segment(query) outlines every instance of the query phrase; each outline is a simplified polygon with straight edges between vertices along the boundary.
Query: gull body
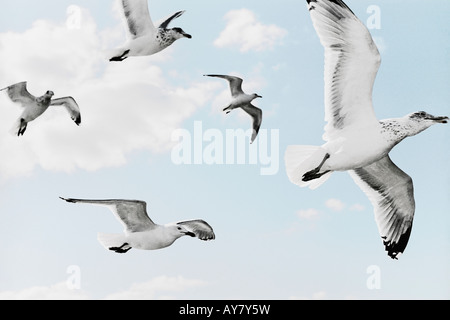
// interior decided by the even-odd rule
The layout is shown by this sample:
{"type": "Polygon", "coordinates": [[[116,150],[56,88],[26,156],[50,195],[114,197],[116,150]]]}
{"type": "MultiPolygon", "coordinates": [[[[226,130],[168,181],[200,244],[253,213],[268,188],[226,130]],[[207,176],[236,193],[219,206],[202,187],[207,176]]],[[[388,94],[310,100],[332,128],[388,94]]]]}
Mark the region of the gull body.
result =
{"type": "Polygon", "coordinates": [[[181,237],[186,236],[196,237],[205,241],[215,239],[215,235],[213,230],[209,224],[202,220],[197,220],[183,221],[161,225],[155,223],[148,217],[146,202],[137,200],[124,200],[120,199],[102,200],[60,198],[63,200],[72,203],[81,203],[104,206],[111,210],[124,227],[124,232],[121,234],[112,234],[98,233],[98,241],[108,250],[118,253],[125,253],[133,248],[143,250],[155,250],[168,247],[181,237]]]}
{"type": "Polygon", "coordinates": [[[153,23],[148,8],[147,0],[121,0],[122,7],[126,22],[127,28],[129,32],[129,40],[123,47],[118,49],[110,61],[122,61],[131,56],[146,56],[155,54],[165,49],[171,45],[177,40],[183,38],[193,38],[181,29],[177,27],[169,29],[168,26],[173,20],[181,16],[186,11],[181,11],[177,12],[166,19],[156,27],[153,23]]]}
{"type": "Polygon", "coordinates": [[[375,219],[386,250],[391,258],[396,259],[399,253],[403,253],[410,237],[415,208],[412,179],[392,162],[388,153],[405,138],[416,135],[437,123],[448,123],[448,116],[433,116],[423,111],[415,112],[400,118],[393,118],[380,121],[376,118],[372,103],[373,86],[381,61],[379,52],[368,30],[345,3],[340,0],[306,0],[315,29],[325,50],[325,119],[327,123],[324,136],[325,143],[321,146],[288,146],[285,156],[287,173],[291,182],[300,186],[315,189],[325,182],[334,171],[348,171],[356,183],[366,194],[374,207],[375,219]]]}
{"type": "Polygon", "coordinates": [[[218,75],[210,74],[204,76],[221,78],[227,80],[229,83],[232,97],[232,101],[227,107],[222,110],[228,114],[233,110],[239,108],[243,109],[247,113],[252,117],[253,123],[252,127],[253,131],[251,139],[251,143],[253,143],[257,136],[259,132],[262,121],[262,110],[256,107],[252,103],[252,101],[257,98],[261,98],[263,97],[255,93],[251,94],[247,94],[242,90],[242,86],[243,80],[238,77],[226,75],[218,75]]]}
{"type": "Polygon", "coordinates": [[[71,97],[65,97],[51,100],[54,95],[53,91],[47,91],[42,97],[36,97],[30,94],[27,89],[27,82],[21,82],[0,90],[1,91],[5,90],[12,101],[19,104],[23,107],[23,111],[14,128],[14,133],[19,136],[25,133],[28,123],[34,120],[43,114],[51,106],[64,106],[69,113],[73,121],[79,126],[81,122],[81,116],[79,107],[75,100],[71,97]]]}

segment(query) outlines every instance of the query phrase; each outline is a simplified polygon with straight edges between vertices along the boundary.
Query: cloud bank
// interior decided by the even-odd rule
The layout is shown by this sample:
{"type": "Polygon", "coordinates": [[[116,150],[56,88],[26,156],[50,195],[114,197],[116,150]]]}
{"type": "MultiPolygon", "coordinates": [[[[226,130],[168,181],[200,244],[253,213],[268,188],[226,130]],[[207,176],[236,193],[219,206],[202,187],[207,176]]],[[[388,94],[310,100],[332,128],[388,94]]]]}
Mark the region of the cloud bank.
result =
{"type": "Polygon", "coordinates": [[[88,299],[88,295],[84,292],[79,290],[70,290],[65,282],[63,282],[50,286],[37,286],[28,288],[23,290],[15,291],[8,291],[0,292],[0,300],[84,300],[88,299]]]}
{"type": "Polygon", "coordinates": [[[181,276],[176,277],[160,276],[147,282],[134,284],[127,290],[113,294],[108,295],[104,300],[132,300],[169,299],[176,299],[173,294],[182,292],[186,290],[205,286],[207,283],[201,280],[191,279],[187,279],[181,276]]]}
{"type": "MultiPolygon", "coordinates": [[[[133,284],[129,289],[119,292],[107,295],[103,300],[153,300],[157,299],[161,300],[176,299],[176,294],[181,293],[189,289],[198,288],[207,285],[205,281],[194,279],[188,279],[181,276],[174,277],[164,276],[160,276],[146,282],[133,284]]],[[[91,298],[88,292],[80,289],[70,289],[65,281],[57,284],[49,286],[37,286],[15,291],[8,291],[0,292],[0,300],[90,300],[91,298]]]]}
{"type": "MultiPolygon", "coordinates": [[[[124,165],[130,152],[146,150],[157,153],[168,151],[171,147],[171,133],[211,98],[210,83],[190,83],[185,86],[171,86],[170,79],[155,62],[162,57],[150,57],[129,59],[122,63],[109,63],[108,58],[112,39],[121,39],[116,30],[99,30],[88,11],[71,5],[67,21],[60,24],[42,20],[37,21],[27,30],[22,33],[8,32],[0,34],[0,59],[3,63],[0,84],[2,88],[21,81],[28,81],[28,90],[37,97],[49,90],[55,91],[55,97],[73,96],[81,107],[82,123],[79,128],[72,122],[65,109],[51,108],[42,116],[29,124],[25,135],[19,138],[11,135],[10,130],[22,111],[9,100],[5,92],[0,92],[0,179],[29,174],[37,165],[47,170],[68,172],[78,169],[93,171],[101,168],[124,165]]],[[[164,55],[171,54],[169,49],[164,55]]]]}

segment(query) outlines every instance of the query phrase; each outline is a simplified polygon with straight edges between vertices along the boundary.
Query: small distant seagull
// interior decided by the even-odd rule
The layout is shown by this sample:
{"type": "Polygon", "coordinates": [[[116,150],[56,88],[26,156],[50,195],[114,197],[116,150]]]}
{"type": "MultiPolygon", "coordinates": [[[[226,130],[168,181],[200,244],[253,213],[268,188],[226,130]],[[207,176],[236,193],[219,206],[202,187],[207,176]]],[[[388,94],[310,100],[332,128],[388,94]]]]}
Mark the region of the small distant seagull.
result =
{"type": "Polygon", "coordinates": [[[170,29],[168,27],[172,20],[180,17],[186,11],[179,11],[169,17],[157,27],[155,27],[149,13],[147,0],[122,0],[122,6],[130,35],[131,39],[126,43],[124,47],[117,50],[117,54],[109,60],[112,61],[122,61],[131,56],[145,56],[152,55],[161,51],[173,44],[177,40],[183,38],[192,39],[191,35],[184,32],[181,28],[177,27],[170,29]]]}
{"type": "Polygon", "coordinates": [[[73,121],[79,126],[81,122],[81,118],[79,106],[72,97],[65,97],[51,100],[54,95],[53,91],[47,91],[42,97],[36,97],[30,94],[27,90],[27,82],[21,82],[2,89],[0,91],[6,90],[9,97],[13,102],[21,104],[24,110],[20,118],[18,119],[15,134],[19,136],[23,135],[26,130],[28,122],[31,122],[43,114],[47,110],[49,106],[64,106],[69,113],[73,121]]]}
{"type": "Polygon", "coordinates": [[[125,228],[123,234],[108,234],[98,233],[98,241],[108,250],[118,253],[125,253],[132,249],[151,250],[161,249],[172,245],[174,241],[183,236],[187,236],[196,237],[202,240],[206,241],[215,239],[215,235],[211,226],[203,220],[198,220],[184,221],[162,225],[155,224],[148,216],[146,208],[146,202],[135,200],[89,200],[65,198],[59,198],[71,203],[83,203],[108,207],[125,228]]]}
{"type": "Polygon", "coordinates": [[[375,115],[372,103],[372,92],[374,83],[381,61],[379,52],[368,30],[342,0],[307,0],[309,11],[316,31],[325,50],[325,111],[327,123],[324,136],[325,144],[320,147],[312,146],[289,146],[285,156],[287,173],[291,182],[302,187],[316,188],[326,181],[334,171],[349,171],[354,180],[366,194],[374,207],[376,222],[386,250],[389,256],[394,259],[405,250],[411,233],[415,208],[412,179],[391,161],[389,154],[393,147],[409,136],[413,136],[437,123],[448,123],[448,117],[442,116],[436,117],[422,111],[413,113],[401,118],[388,119],[379,121],[375,115]]]}
{"type": "Polygon", "coordinates": [[[210,74],[203,76],[222,78],[227,80],[230,84],[231,94],[233,99],[230,105],[223,110],[228,114],[234,109],[241,108],[251,116],[253,120],[253,132],[251,140],[251,143],[253,143],[257,136],[259,132],[262,121],[262,110],[258,108],[251,104],[252,101],[257,98],[261,98],[263,97],[255,93],[250,95],[245,94],[242,89],[243,80],[239,77],[224,75],[216,75],[210,74]]]}

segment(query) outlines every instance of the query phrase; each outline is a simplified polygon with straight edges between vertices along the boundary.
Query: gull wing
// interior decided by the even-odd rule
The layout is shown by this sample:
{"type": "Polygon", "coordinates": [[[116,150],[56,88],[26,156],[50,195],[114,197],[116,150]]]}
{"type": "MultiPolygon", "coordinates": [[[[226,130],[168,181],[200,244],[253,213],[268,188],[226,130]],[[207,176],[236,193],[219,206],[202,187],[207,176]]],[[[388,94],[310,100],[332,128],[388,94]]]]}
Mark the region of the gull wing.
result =
{"type": "Polygon", "coordinates": [[[189,221],[184,221],[175,223],[178,225],[181,225],[187,229],[189,231],[195,234],[196,237],[202,240],[206,241],[215,239],[215,235],[213,230],[211,226],[206,222],[202,220],[193,220],[189,221]]]}
{"type": "Polygon", "coordinates": [[[412,179],[394,164],[388,155],[380,160],[368,166],[351,171],[349,171],[356,184],[365,192],[374,207],[375,219],[386,250],[391,258],[396,259],[397,253],[403,253],[410,237],[413,221],[415,209],[415,204],[412,179]]]}
{"type": "Polygon", "coordinates": [[[30,94],[27,89],[27,82],[21,82],[16,84],[15,84],[0,90],[1,91],[6,90],[7,93],[9,97],[12,101],[16,103],[20,103],[22,106],[26,106],[26,105],[35,103],[36,101],[36,97],[30,94]]]}
{"type": "Polygon", "coordinates": [[[83,203],[108,207],[125,228],[125,232],[140,232],[150,230],[156,226],[152,220],[148,216],[146,209],[146,202],[135,200],[121,200],[117,199],[107,200],[91,200],[83,199],[61,198],[61,199],[71,203],[83,203]]]}
{"type": "Polygon", "coordinates": [[[205,75],[209,77],[214,77],[226,79],[229,83],[232,96],[233,97],[240,96],[238,95],[244,94],[242,87],[243,80],[241,78],[233,76],[223,75],[217,75],[212,74],[208,75],[205,75]]]}
{"type": "Polygon", "coordinates": [[[372,95],[374,82],[381,62],[380,54],[366,26],[361,22],[344,2],[340,0],[307,0],[308,5],[313,24],[325,51],[325,118],[327,122],[324,139],[329,140],[340,131],[350,126],[365,127],[378,124],[372,105],[372,95]]]}
{"type": "Polygon", "coordinates": [[[81,115],[79,107],[75,100],[71,97],[65,97],[63,98],[55,99],[51,101],[50,106],[63,106],[66,108],[70,115],[73,121],[78,125],[80,125],[81,121],[81,115]]]}
{"type": "Polygon", "coordinates": [[[251,143],[253,143],[257,136],[259,132],[262,121],[262,110],[256,107],[251,104],[244,106],[241,108],[246,112],[252,117],[253,121],[253,131],[251,141],[251,143]]]}
{"type": "Polygon", "coordinates": [[[173,14],[169,17],[164,20],[159,24],[159,28],[166,29],[169,25],[174,19],[178,18],[185,13],[184,9],[183,11],[179,11],[173,14]]]}
{"type": "Polygon", "coordinates": [[[156,29],[154,25],[149,12],[147,0],[122,0],[122,6],[125,17],[127,23],[128,29],[133,39],[141,37],[147,35],[151,35],[156,33],[156,29]]]}

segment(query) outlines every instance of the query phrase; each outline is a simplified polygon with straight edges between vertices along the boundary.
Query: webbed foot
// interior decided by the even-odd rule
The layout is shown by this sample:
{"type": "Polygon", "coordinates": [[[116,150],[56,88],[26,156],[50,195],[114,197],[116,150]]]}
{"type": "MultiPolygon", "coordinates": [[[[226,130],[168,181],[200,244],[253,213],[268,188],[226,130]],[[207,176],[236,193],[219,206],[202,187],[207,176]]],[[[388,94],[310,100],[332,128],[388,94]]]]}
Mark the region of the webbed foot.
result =
{"type": "Polygon", "coordinates": [[[128,58],[127,56],[130,51],[131,50],[126,50],[121,56],[113,57],[108,61],[115,62],[120,62],[128,58]]]}
{"type": "Polygon", "coordinates": [[[121,247],[111,247],[108,249],[117,253],[123,254],[128,252],[128,251],[132,249],[132,247],[130,247],[126,249],[123,248],[130,245],[128,243],[124,243],[121,247]]]}
{"type": "Polygon", "coordinates": [[[317,179],[330,172],[330,170],[329,170],[319,173],[321,169],[324,164],[330,157],[331,156],[327,153],[322,161],[318,167],[308,172],[303,175],[302,181],[306,182],[309,181],[316,179],[317,179]]]}

